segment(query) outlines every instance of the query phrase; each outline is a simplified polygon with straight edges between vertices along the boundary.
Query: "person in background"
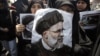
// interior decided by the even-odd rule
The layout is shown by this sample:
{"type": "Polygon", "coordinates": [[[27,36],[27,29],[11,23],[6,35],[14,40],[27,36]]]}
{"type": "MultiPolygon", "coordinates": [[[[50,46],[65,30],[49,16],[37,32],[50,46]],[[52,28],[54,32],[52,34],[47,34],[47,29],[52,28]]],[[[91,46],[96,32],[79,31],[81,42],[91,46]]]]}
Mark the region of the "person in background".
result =
{"type": "MultiPolygon", "coordinates": [[[[26,51],[25,47],[26,48],[25,46],[28,44],[31,44],[31,40],[25,40],[22,38],[22,34],[21,34],[25,29],[25,25],[19,23],[19,19],[17,22],[16,29],[16,30],[18,37],[17,35],[19,43],[18,44],[19,56],[27,55],[25,53],[25,49],[26,51]]],[[[28,8],[25,13],[35,14],[37,10],[42,9],[40,8],[44,8],[44,6],[42,2],[43,1],[39,1],[37,0],[36,1],[32,1],[28,7],[28,8]]]]}
{"type": "Polygon", "coordinates": [[[70,2],[72,1],[61,0],[57,0],[55,3],[55,8],[60,9],[67,12],[72,13],[74,13],[75,7],[74,9],[74,5],[70,2]]]}
{"type": "MultiPolygon", "coordinates": [[[[94,44],[96,40],[96,37],[95,39],[97,32],[96,34],[97,28],[97,24],[92,25],[90,25],[94,23],[89,24],[89,20],[90,18],[89,17],[87,18],[80,19],[79,23],[83,28],[85,31],[87,35],[93,43],[94,44]],[[87,25],[86,26],[86,24],[87,24],[87,25]]],[[[78,0],[76,4],[77,8],[79,12],[90,11],[90,4],[88,0],[78,0]]],[[[96,23],[95,20],[94,22],[96,23]]]]}
{"type": "MultiPolygon", "coordinates": [[[[85,55],[85,53],[87,53],[88,52],[90,47],[86,47],[86,46],[91,46],[91,42],[90,39],[86,35],[83,29],[80,27],[78,22],[79,21],[79,15],[77,10],[74,5],[71,3],[71,1],[66,1],[66,0],[57,0],[55,4],[56,5],[55,8],[63,10],[62,10],[70,13],[73,14],[72,18],[73,17],[72,26],[73,28],[72,28],[72,42],[73,44],[72,44],[72,47],[75,48],[73,49],[73,54],[71,54],[76,56],[82,56],[82,54],[84,54],[83,56],[85,55]],[[87,45],[87,44],[89,44],[87,45]],[[86,49],[88,49],[86,50],[86,49]],[[82,46],[83,45],[83,46],[82,46]],[[79,48],[80,47],[80,48],[79,48]],[[84,47],[85,47],[85,48],[84,47]],[[74,54],[75,53],[75,54],[74,54]]],[[[66,42],[67,39],[66,39],[67,37],[65,37],[65,39],[64,38],[65,42],[64,43],[68,43],[66,42]]],[[[66,24],[64,26],[66,26],[66,24]]],[[[66,29],[66,28],[65,29],[66,29]]],[[[69,40],[68,40],[69,41],[69,40]]]]}
{"type": "Polygon", "coordinates": [[[7,50],[8,50],[11,56],[17,56],[17,50],[16,37],[16,31],[15,26],[16,24],[15,17],[16,19],[15,14],[14,15],[12,11],[11,13],[8,5],[8,4],[6,0],[0,0],[0,19],[1,17],[0,22],[0,40],[2,44],[3,47],[7,50]]]}
{"type": "Polygon", "coordinates": [[[40,8],[44,8],[44,5],[42,1],[37,1],[39,0],[35,1],[34,1],[29,4],[31,5],[29,5],[27,10],[26,13],[30,13],[35,14],[37,10],[42,9],[40,8]]]}
{"type": "Polygon", "coordinates": [[[77,10],[80,12],[85,11],[89,11],[90,9],[90,4],[89,0],[77,0],[76,3],[77,10]]]}
{"type": "MultiPolygon", "coordinates": [[[[78,54],[79,56],[88,56],[91,50],[93,50],[91,49],[93,44],[90,37],[88,36],[88,33],[86,32],[86,29],[83,28],[82,23],[80,23],[81,22],[79,17],[78,23],[79,23],[79,27],[81,27],[79,28],[80,30],[79,31],[81,35],[79,35],[79,41],[78,44],[80,44],[80,46],[76,44],[75,46],[75,53],[76,53],[75,55],[77,56],[78,54]],[[80,40],[80,36],[83,40],[80,40]],[[81,29],[80,28],[81,28],[81,29]],[[80,48],[81,47],[81,48],[80,48]]],[[[77,14],[81,15],[79,13],[84,11],[89,11],[90,10],[90,3],[89,3],[89,0],[78,0],[76,1],[76,7],[78,12],[77,14]]],[[[77,16],[80,17],[80,16],[77,16]]]]}

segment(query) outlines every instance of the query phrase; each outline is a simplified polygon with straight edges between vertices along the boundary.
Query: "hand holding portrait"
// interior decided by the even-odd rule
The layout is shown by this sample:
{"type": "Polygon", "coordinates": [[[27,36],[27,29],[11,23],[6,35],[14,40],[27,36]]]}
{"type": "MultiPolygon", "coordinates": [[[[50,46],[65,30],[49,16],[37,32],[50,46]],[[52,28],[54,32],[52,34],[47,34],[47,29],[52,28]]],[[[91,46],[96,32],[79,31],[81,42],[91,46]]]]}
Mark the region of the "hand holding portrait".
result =
{"type": "Polygon", "coordinates": [[[25,26],[22,24],[17,24],[16,27],[16,32],[23,32],[25,30],[25,26]]]}

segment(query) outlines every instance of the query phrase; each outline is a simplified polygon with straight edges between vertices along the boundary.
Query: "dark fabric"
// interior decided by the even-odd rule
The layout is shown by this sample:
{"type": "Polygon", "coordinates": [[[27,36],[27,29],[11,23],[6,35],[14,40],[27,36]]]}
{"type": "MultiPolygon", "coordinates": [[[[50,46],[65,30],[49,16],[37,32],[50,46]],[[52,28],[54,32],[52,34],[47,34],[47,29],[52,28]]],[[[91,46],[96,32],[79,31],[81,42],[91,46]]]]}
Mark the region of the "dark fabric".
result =
{"type": "Polygon", "coordinates": [[[79,43],[75,44],[74,49],[75,52],[75,56],[88,56],[90,53],[92,47],[92,43],[90,39],[87,37],[85,33],[82,29],[83,28],[80,28],[79,33],[79,43]]]}
{"type": "Polygon", "coordinates": [[[73,52],[72,56],[76,55],[75,54],[74,50],[75,44],[79,42],[79,29],[78,31],[79,27],[79,23],[78,25],[79,17],[79,15],[77,11],[73,12],[75,13],[73,17],[72,24],[72,45],[73,49],[72,47],[73,52]],[[76,13],[77,13],[77,14],[76,15],[76,13]]]}
{"type": "Polygon", "coordinates": [[[100,32],[100,17],[99,15],[99,19],[98,17],[99,21],[98,19],[97,30],[97,36],[99,36],[100,32]]]}
{"type": "Polygon", "coordinates": [[[93,45],[96,41],[97,37],[97,27],[93,29],[86,29],[85,31],[87,35],[93,43],[93,45]]]}
{"type": "MultiPolygon", "coordinates": [[[[73,48],[74,52],[74,56],[88,56],[91,50],[92,46],[92,42],[89,38],[89,36],[88,38],[85,32],[81,27],[78,22],[79,22],[80,17],[79,16],[79,12],[80,11],[76,10],[76,13],[73,14],[75,14],[73,18],[73,29],[72,27],[73,31],[72,29],[73,36],[72,34],[73,40],[73,46],[74,50],[73,48]],[[76,14],[77,14],[77,15],[76,16],[76,14]],[[75,32],[76,32],[76,33],[75,34],[75,32]]],[[[88,2],[85,1],[87,4],[88,5],[86,9],[82,11],[90,10],[90,9],[89,5],[90,7],[89,0],[86,1],[88,2]]],[[[78,0],[75,2],[78,3],[76,2],[80,0],[78,0]]]]}
{"type": "Polygon", "coordinates": [[[25,39],[30,38],[31,40],[32,36],[32,32],[29,31],[25,29],[23,32],[24,38],[27,38],[25,39]]]}
{"type": "Polygon", "coordinates": [[[97,27],[99,21],[99,17],[100,15],[95,15],[93,16],[88,17],[88,18],[87,22],[89,22],[85,25],[89,27],[90,26],[91,28],[91,25],[96,26],[96,27],[88,29],[85,29],[86,32],[88,37],[92,40],[90,41],[93,41],[94,44],[97,38],[97,32],[98,28],[97,30],[98,25],[97,27]]]}
{"type": "Polygon", "coordinates": [[[2,52],[2,47],[3,49],[1,42],[0,43],[0,56],[1,56],[2,52]]]}
{"type": "Polygon", "coordinates": [[[64,47],[60,49],[56,49],[55,51],[50,51],[45,49],[42,45],[41,39],[40,41],[32,45],[32,46],[29,52],[28,51],[29,55],[27,56],[70,56],[71,54],[71,48],[67,46],[64,46],[64,47]]]}
{"type": "MultiPolygon", "coordinates": [[[[8,28],[9,30],[10,31],[6,33],[2,31],[0,31],[0,40],[11,40],[15,38],[16,36],[16,32],[15,34],[16,30],[15,28],[16,20],[15,22],[16,18],[15,17],[12,19],[14,23],[11,22],[11,18],[5,18],[8,16],[2,16],[4,17],[0,17],[1,18],[0,21],[0,27],[4,28],[8,28]]],[[[14,14],[13,13],[13,15],[14,15],[14,14]]]]}
{"type": "MultiPolygon", "coordinates": [[[[100,43],[99,43],[95,56],[100,56],[100,43]]],[[[100,41],[99,40],[99,42],[100,42],[100,41]]]]}
{"type": "Polygon", "coordinates": [[[91,53],[90,52],[90,56],[100,56],[100,34],[97,39],[93,49],[91,53]]]}
{"type": "Polygon", "coordinates": [[[72,43],[73,47],[72,45],[73,49],[72,48],[73,52],[72,56],[88,56],[90,51],[91,51],[91,47],[92,43],[90,39],[89,39],[84,31],[80,26],[78,22],[79,22],[79,15],[77,9],[74,13],[74,15],[72,25],[72,43]]]}
{"type": "Polygon", "coordinates": [[[97,28],[97,39],[95,43],[94,47],[91,53],[90,52],[90,56],[100,56],[100,17],[99,15],[99,20],[97,28]]]}
{"type": "Polygon", "coordinates": [[[23,20],[22,19],[22,24],[25,25],[29,24],[30,22],[34,20],[34,16],[30,15],[28,15],[22,18],[23,20]]]}
{"type": "Polygon", "coordinates": [[[18,51],[18,56],[26,56],[28,51],[30,48],[27,48],[27,45],[32,43],[31,42],[30,40],[25,40],[22,38],[22,34],[21,36],[17,36],[18,38],[18,45],[17,43],[18,51]],[[28,49],[28,50],[27,51],[27,49],[28,49]]]}
{"type": "Polygon", "coordinates": [[[13,4],[12,5],[16,7],[17,15],[18,17],[20,13],[25,13],[28,7],[28,0],[18,0],[13,4]]]}
{"type": "MultiPolygon", "coordinates": [[[[14,12],[15,11],[11,12],[12,16],[12,20],[10,16],[10,10],[9,12],[8,8],[9,7],[2,9],[0,9],[0,27],[3,28],[8,28],[10,30],[7,32],[3,32],[5,31],[0,30],[0,40],[11,40],[15,38],[15,32],[16,28],[15,30],[16,19],[16,15],[15,17],[16,13],[14,12]]],[[[9,6],[7,4],[5,6],[9,6]]]]}
{"type": "Polygon", "coordinates": [[[51,8],[55,8],[55,1],[57,0],[48,0],[48,6],[51,8]]]}

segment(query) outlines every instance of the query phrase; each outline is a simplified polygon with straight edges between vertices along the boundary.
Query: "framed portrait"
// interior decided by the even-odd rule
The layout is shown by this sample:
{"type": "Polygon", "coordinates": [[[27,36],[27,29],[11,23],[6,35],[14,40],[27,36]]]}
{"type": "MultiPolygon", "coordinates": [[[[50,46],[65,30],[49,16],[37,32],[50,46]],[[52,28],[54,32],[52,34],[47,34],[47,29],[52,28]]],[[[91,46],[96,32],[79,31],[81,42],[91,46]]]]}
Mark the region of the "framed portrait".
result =
{"type": "Polygon", "coordinates": [[[84,29],[93,28],[95,28],[97,25],[100,18],[100,10],[97,10],[93,11],[88,11],[80,12],[80,21],[81,27],[82,25],[84,29]]]}
{"type": "Polygon", "coordinates": [[[32,34],[33,22],[34,18],[34,14],[20,14],[20,24],[23,24],[25,27],[25,29],[22,33],[22,35],[23,39],[27,40],[31,40],[32,34]]]}

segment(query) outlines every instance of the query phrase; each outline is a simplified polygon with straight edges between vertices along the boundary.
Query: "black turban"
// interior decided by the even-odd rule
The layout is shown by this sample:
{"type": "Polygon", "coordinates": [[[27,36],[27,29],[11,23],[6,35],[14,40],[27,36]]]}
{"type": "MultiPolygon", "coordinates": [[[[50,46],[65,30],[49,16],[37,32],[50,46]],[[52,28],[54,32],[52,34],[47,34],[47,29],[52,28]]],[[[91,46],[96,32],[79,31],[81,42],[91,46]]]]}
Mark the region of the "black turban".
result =
{"type": "Polygon", "coordinates": [[[37,33],[41,34],[46,30],[47,30],[52,26],[59,22],[63,22],[63,18],[61,14],[57,11],[51,11],[53,12],[49,12],[46,14],[39,20],[38,21],[36,25],[36,29],[37,33]]]}

